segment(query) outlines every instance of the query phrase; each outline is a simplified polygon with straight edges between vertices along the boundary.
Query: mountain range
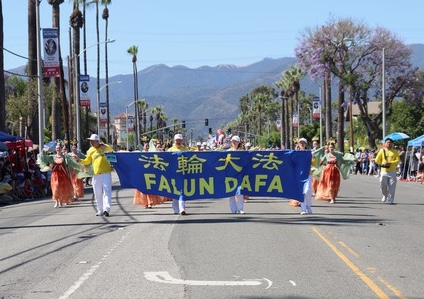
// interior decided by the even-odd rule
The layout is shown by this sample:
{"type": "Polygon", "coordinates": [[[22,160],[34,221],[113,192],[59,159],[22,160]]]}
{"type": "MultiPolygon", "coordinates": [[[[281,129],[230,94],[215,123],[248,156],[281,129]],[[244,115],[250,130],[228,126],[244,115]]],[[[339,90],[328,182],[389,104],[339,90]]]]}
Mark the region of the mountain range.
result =
{"type": "MultiPolygon", "coordinates": [[[[171,119],[178,119],[179,124],[184,120],[188,129],[192,129],[197,133],[203,135],[206,130],[204,120],[209,119],[209,127],[216,129],[235,119],[239,113],[238,105],[240,97],[251,92],[255,88],[263,85],[275,87],[275,82],[281,79],[283,72],[291,67],[297,60],[293,57],[286,57],[277,59],[266,58],[260,61],[246,66],[224,65],[218,65],[214,67],[206,66],[195,68],[188,68],[184,66],[169,67],[163,64],[154,65],[138,72],[138,98],[146,100],[150,108],[160,105],[164,107],[164,112],[168,117],[167,123],[171,124],[171,119]]],[[[109,105],[111,118],[126,112],[127,107],[130,114],[134,114],[134,81],[133,74],[109,76],[109,105]],[[121,80],[120,84],[110,84],[121,80]]],[[[414,44],[410,46],[413,51],[411,58],[413,65],[424,69],[424,44],[414,44]]],[[[320,82],[313,82],[307,77],[301,81],[301,89],[307,93],[318,94],[320,82]]],[[[91,100],[92,111],[96,111],[96,78],[91,76],[88,94],[91,100]]],[[[101,90],[100,94],[101,102],[105,102],[105,95],[104,91],[105,79],[100,79],[101,90]]],[[[9,71],[22,74],[23,67],[9,71]]]]}

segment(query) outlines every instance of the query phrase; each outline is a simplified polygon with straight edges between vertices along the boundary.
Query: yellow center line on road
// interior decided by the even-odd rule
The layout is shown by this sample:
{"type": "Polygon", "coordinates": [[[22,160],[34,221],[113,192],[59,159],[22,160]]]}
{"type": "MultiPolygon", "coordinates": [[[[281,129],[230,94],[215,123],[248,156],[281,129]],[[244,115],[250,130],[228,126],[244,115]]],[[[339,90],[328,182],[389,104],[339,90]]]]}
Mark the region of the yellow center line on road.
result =
{"type": "Polygon", "coordinates": [[[351,261],[334,245],[327,239],[323,236],[317,228],[313,227],[314,232],[333,250],[336,254],[355,274],[361,278],[365,283],[379,298],[383,298],[388,299],[390,298],[374,281],[363,272],[351,261]]]}

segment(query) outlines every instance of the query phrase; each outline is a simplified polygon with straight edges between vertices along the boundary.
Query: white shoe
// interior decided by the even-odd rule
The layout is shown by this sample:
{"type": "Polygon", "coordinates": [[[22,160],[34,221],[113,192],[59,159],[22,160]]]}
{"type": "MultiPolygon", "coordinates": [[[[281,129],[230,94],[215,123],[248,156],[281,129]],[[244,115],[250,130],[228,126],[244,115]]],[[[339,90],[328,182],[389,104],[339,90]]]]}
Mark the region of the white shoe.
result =
{"type": "Polygon", "coordinates": [[[302,215],[306,215],[308,213],[305,211],[303,211],[299,214],[302,215]]]}
{"type": "Polygon", "coordinates": [[[242,210],[240,210],[239,212],[240,214],[244,214],[246,213],[242,210]]]}
{"type": "Polygon", "coordinates": [[[384,202],[388,201],[387,200],[386,196],[383,196],[381,201],[384,202]]]}
{"type": "Polygon", "coordinates": [[[56,200],[54,207],[55,208],[59,207],[58,206],[58,202],[56,200]]]}
{"type": "Polygon", "coordinates": [[[336,201],[332,200],[331,199],[330,204],[334,204],[335,202],[336,201]]]}

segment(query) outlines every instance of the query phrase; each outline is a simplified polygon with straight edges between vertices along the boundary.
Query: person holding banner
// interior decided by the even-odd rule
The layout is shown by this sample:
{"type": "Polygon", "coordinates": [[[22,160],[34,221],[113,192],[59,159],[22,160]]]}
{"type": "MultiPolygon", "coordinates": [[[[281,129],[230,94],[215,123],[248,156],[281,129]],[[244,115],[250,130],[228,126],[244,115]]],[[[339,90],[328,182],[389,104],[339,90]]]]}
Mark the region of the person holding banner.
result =
{"type": "MultiPolygon", "coordinates": [[[[182,151],[186,151],[189,149],[183,145],[183,138],[182,134],[175,134],[174,138],[174,142],[173,146],[168,149],[167,151],[173,152],[182,151]]],[[[172,205],[174,212],[174,214],[187,215],[187,214],[185,210],[185,201],[181,199],[174,199],[173,197],[172,201],[172,205]]]]}
{"type": "MultiPolygon", "coordinates": [[[[300,202],[301,211],[301,215],[312,214],[312,207],[311,209],[312,201],[312,179],[311,172],[309,172],[309,176],[308,180],[304,183],[303,190],[304,199],[303,202],[300,202]]],[[[307,145],[308,143],[306,138],[301,138],[298,140],[299,150],[307,150],[307,145]]],[[[314,163],[314,157],[312,157],[312,162],[311,160],[312,166],[314,163]]]]}
{"type": "MultiPolygon", "coordinates": [[[[237,213],[244,214],[244,196],[241,194],[237,194],[229,197],[229,201],[230,209],[231,213],[235,214],[237,213]]],[[[234,151],[243,150],[243,146],[241,145],[241,141],[239,136],[235,135],[231,137],[231,147],[227,150],[230,151],[234,151]]]]}
{"type": "Polygon", "coordinates": [[[104,153],[113,152],[113,148],[106,144],[101,143],[99,135],[93,133],[89,138],[91,146],[87,152],[85,159],[81,159],[80,162],[83,165],[92,165],[93,171],[92,183],[93,191],[97,206],[97,211],[96,216],[105,215],[103,216],[109,217],[111,208],[111,194],[112,188],[111,165],[104,153]]]}

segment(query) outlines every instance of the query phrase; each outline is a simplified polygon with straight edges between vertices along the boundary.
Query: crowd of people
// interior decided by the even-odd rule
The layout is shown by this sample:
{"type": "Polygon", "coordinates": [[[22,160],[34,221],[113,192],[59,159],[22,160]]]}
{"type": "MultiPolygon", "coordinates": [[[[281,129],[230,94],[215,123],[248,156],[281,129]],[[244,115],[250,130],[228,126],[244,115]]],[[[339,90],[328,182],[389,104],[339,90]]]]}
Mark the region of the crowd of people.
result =
{"type": "MultiPolygon", "coordinates": [[[[47,146],[40,152],[38,162],[34,157],[36,152],[29,153],[27,157],[14,153],[0,158],[0,195],[6,194],[23,199],[45,196],[51,194],[55,209],[84,197],[83,178],[91,178],[97,209],[96,216],[109,216],[111,211],[112,189],[111,171],[112,167],[105,154],[114,151],[112,147],[101,142],[100,137],[96,134],[92,134],[88,139],[91,145],[86,155],[78,152],[76,144],[72,144],[70,153],[62,143],[57,141],[54,152],[47,146]]],[[[393,145],[393,140],[387,138],[382,147],[378,150],[359,148],[353,153],[344,154],[336,151],[334,141],[330,141],[324,146],[319,149],[318,140],[313,139],[311,149],[306,138],[296,139],[295,150],[310,150],[312,155],[309,179],[305,182],[303,190],[303,203],[296,200],[289,200],[291,206],[300,206],[301,215],[312,214],[312,196],[317,200],[326,201],[332,204],[336,203],[340,185],[341,179],[347,179],[350,174],[372,175],[379,177],[382,196],[382,201],[394,205],[397,176],[401,176],[400,181],[405,180],[404,174],[408,173],[414,180],[423,184],[424,178],[424,155],[416,149],[409,151],[402,148],[399,152],[393,145]]],[[[252,150],[250,142],[242,140],[239,136],[231,135],[225,138],[210,139],[206,142],[197,142],[195,146],[185,146],[183,134],[175,134],[172,143],[161,143],[157,140],[153,139],[143,144],[143,151],[163,151],[252,150]]],[[[135,190],[133,203],[148,208],[161,204],[171,200],[174,214],[187,215],[186,202],[178,198],[171,198],[148,194],[135,190]]],[[[239,187],[239,192],[229,198],[230,213],[244,214],[244,204],[249,197],[242,194],[239,187]]],[[[264,148],[254,147],[254,150],[265,150],[264,148]]]]}

